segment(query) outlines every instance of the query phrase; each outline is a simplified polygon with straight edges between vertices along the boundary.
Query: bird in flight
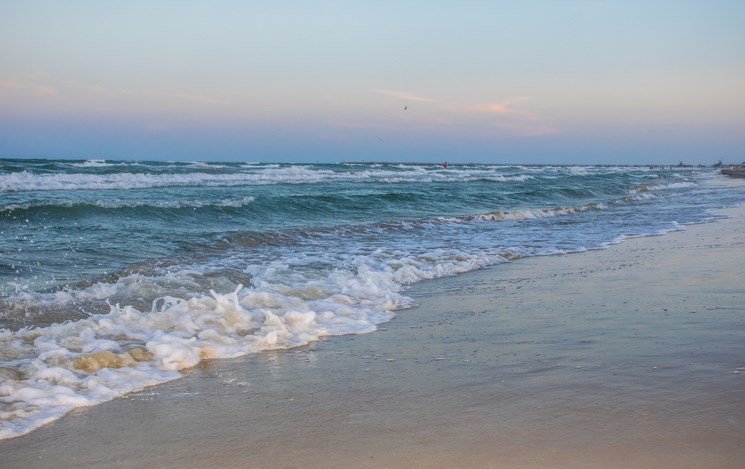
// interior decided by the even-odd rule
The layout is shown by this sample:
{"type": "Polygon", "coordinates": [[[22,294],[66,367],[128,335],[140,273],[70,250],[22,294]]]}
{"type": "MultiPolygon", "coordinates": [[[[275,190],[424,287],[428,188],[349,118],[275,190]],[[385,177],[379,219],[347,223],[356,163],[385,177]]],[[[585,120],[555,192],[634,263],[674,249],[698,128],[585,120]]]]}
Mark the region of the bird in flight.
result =
{"type": "Polygon", "coordinates": [[[406,107],[405,105],[404,110],[407,110],[407,106],[406,107]]]}

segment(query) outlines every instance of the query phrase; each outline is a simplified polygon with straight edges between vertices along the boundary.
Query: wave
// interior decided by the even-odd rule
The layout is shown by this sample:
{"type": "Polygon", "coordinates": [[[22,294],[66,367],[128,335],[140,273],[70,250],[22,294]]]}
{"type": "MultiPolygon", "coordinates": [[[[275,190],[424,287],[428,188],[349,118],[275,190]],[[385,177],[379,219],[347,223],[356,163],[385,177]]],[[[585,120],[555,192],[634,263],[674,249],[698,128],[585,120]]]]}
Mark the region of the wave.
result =
{"type": "MultiPolygon", "coordinates": [[[[405,295],[408,284],[462,273],[524,257],[599,248],[635,233],[664,229],[672,218],[642,206],[646,198],[675,201],[673,184],[687,184],[687,180],[658,178],[644,187],[633,185],[651,181],[653,176],[618,174],[607,168],[470,167],[446,170],[440,167],[299,165],[229,164],[146,164],[129,172],[83,163],[71,173],[57,169],[0,173],[0,190],[7,192],[131,188],[315,183],[329,181],[372,182],[366,185],[331,184],[320,187],[282,187],[232,191],[214,190],[135,191],[129,194],[5,194],[3,219],[23,237],[33,229],[34,217],[17,224],[9,211],[41,208],[49,216],[57,206],[83,212],[91,209],[252,207],[241,212],[226,210],[230,223],[222,224],[206,210],[193,217],[157,217],[166,221],[159,225],[147,220],[148,210],[125,214],[147,230],[165,227],[164,242],[178,241],[176,248],[91,269],[90,274],[71,276],[70,284],[62,287],[38,287],[34,276],[13,276],[14,265],[0,266],[14,283],[0,302],[0,438],[19,436],[56,419],[76,407],[91,405],[180,376],[182,371],[205,360],[300,346],[330,335],[368,333],[414,303],[405,295]],[[628,224],[607,223],[640,208],[628,224]],[[189,226],[181,233],[168,223],[175,219],[189,226]],[[476,180],[479,184],[448,184],[476,180]],[[653,217],[654,223],[634,221],[653,217]]],[[[93,233],[78,228],[74,233],[86,236],[78,257],[72,250],[69,265],[81,270],[76,260],[97,256],[93,233]]],[[[103,231],[102,238],[114,233],[127,237],[126,226],[119,231],[103,231]]],[[[64,210],[59,220],[79,221],[64,210]]],[[[677,205],[662,205],[672,211],[678,216],[677,205]]],[[[103,215],[93,222],[114,220],[103,215]]]]}
{"type": "Polygon", "coordinates": [[[315,229],[303,229],[267,234],[259,237],[253,236],[246,238],[232,238],[230,242],[244,246],[248,245],[265,244],[275,245],[280,244],[293,244],[319,236],[335,238],[346,236],[356,236],[370,234],[413,231],[434,226],[439,226],[455,224],[528,220],[566,216],[592,210],[607,210],[607,204],[588,204],[574,207],[558,207],[550,209],[532,209],[509,211],[501,211],[457,217],[438,217],[431,219],[419,219],[391,220],[374,223],[346,226],[341,228],[315,229]]]}
{"type": "Polygon", "coordinates": [[[83,162],[73,162],[68,164],[73,167],[86,168],[92,168],[109,167],[114,166],[122,163],[113,163],[105,160],[93,159],[91,160],[87,160],[83,162]]]}
{"type": "Polygon", "coordinates": [[[493,254],[439,250],[422,254],[392,257],[379,250],[367,256],[349,256],[345,265],[326,271],[293,269],[279,262],[251,267],[252,286],[237,285],[232,292],[223,294],[211,289],[208,294],[174,295],[174,291],[193,289],[206,276],[190,269],[151,276],[136,274],[121,278],[112,284],[96,284],[83,289],[52,294],[25,294],[25,301],[45,310],[57,310],[67,305],[75,309],[86,299],[138,298],[155,292],[164,293],[153,300],[148,309],[142,304],[110,304],[107,313],[30,329],[0,330],[0,355],[8,365],[0,370],[0,438],[19,436],[60,417],[75,407],[93,405],[151,385],[178,378],[181,370],[192,367],[206,359],[236,357],[250,353],[301,346],[326,336],[366,333],[396,316],[394,311],[412,306],[412,301],[401,293],[404,286],[421,280],[456,274],[507,261],[505,257],[493,254]]]}
{"type": "Polygon", "coordinates": [[[38,173],[27,170],[0,174],[0,191],[7,192],[83,190],[119,190],[176,187],[227,187],[278,184],[309,184],[333,181],[363,182],[368,181],[395,184],[414,182],[428,183],[439,182],[524,182],[533,179],[550,179],[558,174],[589,178],[617,173],[606,169],[578,167],[561,168],[555,171],[550,169],[521,171],[513,167],[487,166],[483,167],[466,167],[456,170],[446,170],[440,167],[403,166],[397,167],[348,166],[346,170],[331,169],[327,166],[242,164],[236,165],[205,163],[142,165],[138,163],[122,164],[98,160],[70,164],[87,172],[44,172],[38,173]]]}
{"type": "Polygon", "coordinates": [[[153,201],[135,200],[131,201],[117,200],[73,201],[54,201],[56,202],[43,201],[21,204],[13,204],[0,207],[0,213],[34,209],[79,208],[83,209],[88,208],[118,209],[141,208],[172,209],[197,208],[240,208],[251,204],[256,200],[251,195],[237,199],[225,199],[218,201],[209,201],[191,200],[153,201]]]}
{"type": "Polygon", "coordinates": [[[687,182],[674,182],[666,184],[662,184],[651,186],[650,189],[655,190],[667,190],[674,189],[689,188],[699,186],[694,182],[685,181],[687,182]]]}
{"type": "Polygon", "coordinates": [[[464,220],[468,221],[472,220],[479,221],[521,220],[542,218],[564,216],[591,210],[602,210],[608,207],[603,204],[589,204],[576,207],[560,207],[551,209],[525,210],[510,212],[504,212],[498,211],[486,214],[471,216],[473,217],[465,217],[464,220]]]}
{"type": "Polygon", "coordinates": [[[195,173],[179,174],[171,173],[165,174],[137,173],[87,174],[76,173],[52,174],[34,174],[27,171],[0,175],[0,191],[10,192],[33,191],[40,191],[136,189],[201,186],[209,187],[291,183],[304,183],[318,181],[323,178],[325,174],[301,168],[284,168],[268,173],[231,173],[225,174],[195,173]]]}
{"type": "MultiPolygon", "coordinates": [[[[483,249],[466,252],[456,248],[434,248],[415,251],[377,249],[364,255],[343,252],[327,253],[317,259],[309,252],[306,266],[302,260],[247,261],[239,271],[222,265],[216,268],[166,265],[134,270],[93,283],[46,294],[21,291],[2,300],[0,309],[37,327],[0,330],[0,357],[7,365],[0,370],[0,439],[22,435],[58,418],[76,407],[93,405],[151,385],[180,377],[180,371],[212,358],[230,358],[261,351],[297,347],[327,336],[370,332],[395,316],[395,311],[413,305],[403,292],[405,286],[424,280],[460,274],[525,256],[556,253],[556,249],[535,250],[515,247],[483,249]]],[[[457,218],[393,222],[359,226],[355,229],[377,239],[375,232],[411,231],[430,226],[560,216],[601,206],[494,213],[457,218]]],[[[298,233],[308,253],[308,240],[338,236],[356,228],[347,227],[336,230],[298,233]]],[[[230,252],[220,258],[232,258],[230,252]]]]}

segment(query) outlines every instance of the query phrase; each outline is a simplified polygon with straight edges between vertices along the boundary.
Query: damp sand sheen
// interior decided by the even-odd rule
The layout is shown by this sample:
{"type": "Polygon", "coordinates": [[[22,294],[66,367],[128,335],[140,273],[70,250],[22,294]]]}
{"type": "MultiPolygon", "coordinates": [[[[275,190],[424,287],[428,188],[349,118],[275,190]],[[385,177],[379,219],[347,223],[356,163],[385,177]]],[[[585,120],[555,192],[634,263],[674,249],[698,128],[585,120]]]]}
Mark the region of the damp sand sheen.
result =
{"type": "MultiPolygon", "coordinates": [[[[706,176],[677,174],[668,182],[641,188],[635,180],[626,195],[600,200],[596,195],[573,204],[543,204],[433,218],[341,227],[333,234],[352,232],[342,254],[323,243],[329,227],[286,232],[287,243],[261,242],[260,234],[231,241],[241,249],[209,249],[210,256],[188,265],[139,262],[138,267],[66,288],[33,288],[7,293],[6,297],[40,316],[36,327],[18,328],[7,314],[4,343],[9,365],[2,368],[5,397],[18,392],[12,413],[19,435],[0,441],[4,462],[13,467],[56,465],[202,466],[214,463],[237,467],[442,467],[649,466],[735,467],[742,439],[743,263],[742,209],[664,210],[691,190],[700,204],[708,191],[738,199],[738,185],[706,176]],[[675,225],[649,224],[616,231],[594,225],[610,212],[630,213],[657,203],[656,219],[676,213],[675,225]],[[108,310],[60,322],[41,306],[53,303],[108,310]],[[434,232],[448,236],[454,246],[423,246],[434,232]],[[552,227],[566,232],[550,241],[533,237],[552,227]],[[25,361],[23,343],[33,343],[39,361],[25,361]],[[356,270],[323,268],[322,261],[352,264],[356,270]],[[259,261],[248,265],[240,250],[250,246],[259,261]],[[35,368],[35,387],[16,387],[35,368]],[[41,422],[50,424],[23,432],[24,422],[41,422]],[[488,232],[515,235],[509,245],[488,232]],[[396,249],[373,245],[376,239],[395,243],[396,249]],[[294,252],[293,236],[304,244],[294,252]]],[[[369,187],[352,181],[350,191],[369,187]]]]}

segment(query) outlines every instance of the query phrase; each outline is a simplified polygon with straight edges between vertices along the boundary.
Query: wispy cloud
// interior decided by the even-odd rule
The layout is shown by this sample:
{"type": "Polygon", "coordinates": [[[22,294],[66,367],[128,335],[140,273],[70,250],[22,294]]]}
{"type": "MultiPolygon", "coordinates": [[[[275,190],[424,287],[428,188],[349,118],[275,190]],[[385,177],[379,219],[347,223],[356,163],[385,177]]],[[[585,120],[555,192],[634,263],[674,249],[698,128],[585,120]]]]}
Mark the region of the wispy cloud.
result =
{"type": "Polygon", "coordinates": [[[103,86],[97,85],[95,86],[86,86],[85,89],[98,93],[107,94],[133,95],[138,96],[183,100],[203,104],[219,106],[230,106],[232,102],[210,96],[201,95],[181,94],[154,92],[135,92],[123,89],[121,90],[113,90],[103,86]]]}
{"type": "Polygon", "coordinates": [[[406,91],[390,90],[374,90],[375,92],[406,101],[413,101],[434,104],[435,108],[441,111],[462,114],[490,114],[520,117],[532,120],[540,120],[540,117],[527,111],[517,109],[514,105],[528,100],[528,98],[522,97],[515,97],[502,102],[493,102],[470,104],[442,101],[417,95],[406,91]]]}
{"type": "Polygon", "coordinates": [[[533,113],[526,111],[517,109],[512,105],[522,102],[527,101],[527,98],[521,97],[516,97],[500,103],[484,103],[468,105],[465,108],[466,111],[478,113],[490,114],[519,117],[531,120],[542,120],[542,118],[533,113]]]}
{"type": "Polygon", "coordinates": [[[22,84],[16,80],[11,79],[9,80],[0,81],[0,90],[19,90],[23,88],[22,84]]]}
{"type": "MultiPolygon", "coordinates": [[[[520,108],[521,104],[529,100],[525,97],[515,97],[499,102],[465,103],[459,102],[452,102],[425,97],[406,91],[377,89],[372,91],[394,98],[405,101],[421,103],[416,112],[403,114],[398,118],[412,122],[416,121],[421,124],[427,122],[432,125],[440,127],[450,127],[462,125],[469,121],[469,128],[492,129],[500,129],[505,132],[521,136],[533,136],[553,134],[559,131],[546,122],[544,118],[537,114],[520,108]],[[479,123],[474,127],[475,122],[479,123]]],[[[408,108],[412,110],[412,103],[408,108]]]]}
{"type": "Polygon", "coordinates": [[[389,96],[408,101],[423,102],[435,102],[435,100],[428,98],[416,95],[405,91],[391,90],[374,90],[375,92],[389,96]]]}
{"type": "Polygon", "coordinates": [[[40,96],[52,96],[57,94],[57,90],[47,86],[37,85],[24,83],[13,79],[7,79],[9,80],[0,81],[0,93],[10,92],[13,93],[28,93],[40,96]]]}

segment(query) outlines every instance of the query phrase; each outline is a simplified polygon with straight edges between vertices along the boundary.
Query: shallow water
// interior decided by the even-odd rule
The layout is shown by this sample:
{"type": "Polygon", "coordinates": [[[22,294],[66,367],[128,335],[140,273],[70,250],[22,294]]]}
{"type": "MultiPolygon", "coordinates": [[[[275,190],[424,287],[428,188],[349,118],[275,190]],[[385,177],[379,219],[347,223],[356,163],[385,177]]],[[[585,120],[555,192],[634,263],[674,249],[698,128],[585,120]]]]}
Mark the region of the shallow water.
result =
{"type": "Polygon", "coordinates": [[[386,165],[308,165],[2,160],[0,164],[0,246],[4,252],[0,273],[0,438],[20,435],[57,418],[76,407],[90,405],[175,378],[207,358],[227,358],[303,345],[326,336],[370,332],[394,317],[396,311],[414,305],[406,293],[408,286],[423,280],[455,275],[522,257],[603,248],[627,237],[658,234],[717,218],[710,210],[735,205],[745,199],[743,187],[728,184],[712,171],[698,168],[656,169],[616,167],[428,166],[386,165]]]}
{"type": "Polygon", "coordinates": [[[745,429],[745,408],[742,404],[742,358],[745,351],[743,296],[742,228],[719,228],[730,221],[692,227],[690,231],[708,230],[703,238],[684,233],[629,241],[610,250],[521,260],[457,277],[419,283],[406,292],[419,303],[373,334],[334,337],[299,348],[251,354],[238,359],[207,361],[185,372],[185,379],[133,393],[107,405],[78,412],[29,436],[0,442],[0,449],[11,464],[50,467],[68,460],[82,466],[120,465],[128,468],[157,463],[165,466],[196,467],[218,464],[228,467],[581,467],[738,467],[744,455],[740,439],[745,429]]]}

